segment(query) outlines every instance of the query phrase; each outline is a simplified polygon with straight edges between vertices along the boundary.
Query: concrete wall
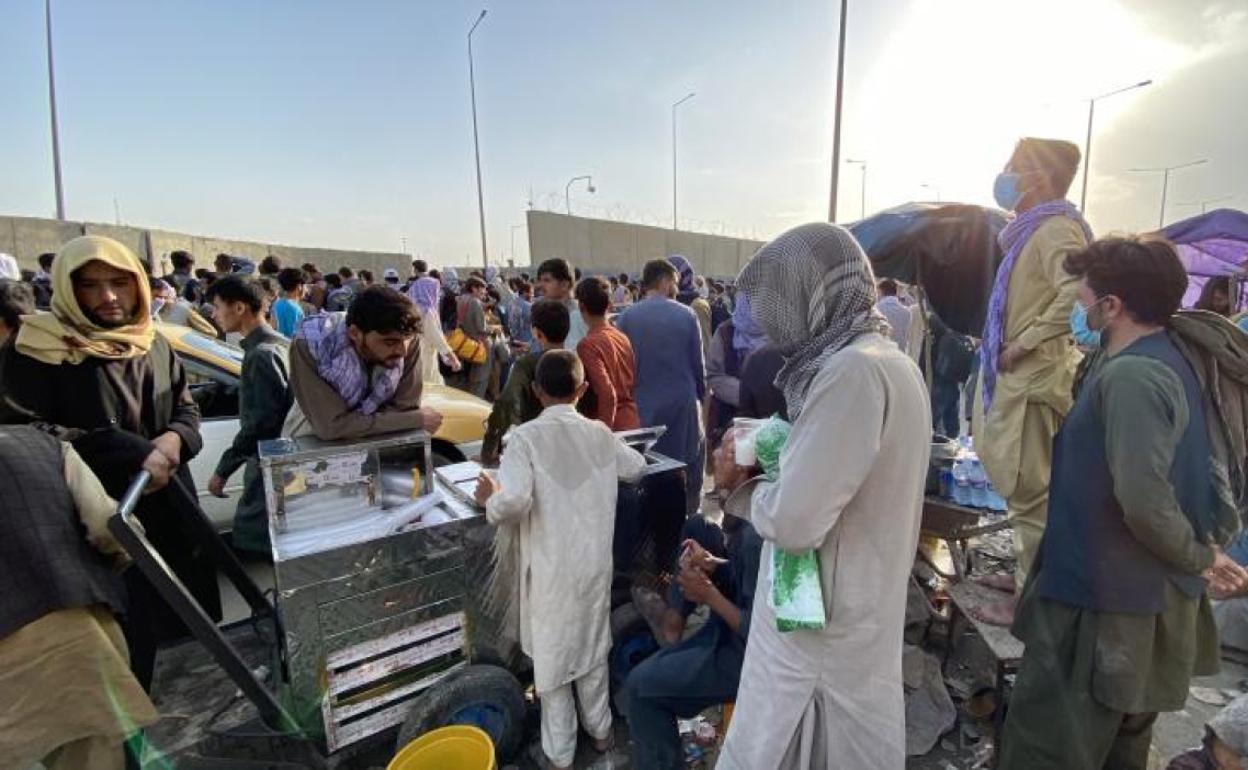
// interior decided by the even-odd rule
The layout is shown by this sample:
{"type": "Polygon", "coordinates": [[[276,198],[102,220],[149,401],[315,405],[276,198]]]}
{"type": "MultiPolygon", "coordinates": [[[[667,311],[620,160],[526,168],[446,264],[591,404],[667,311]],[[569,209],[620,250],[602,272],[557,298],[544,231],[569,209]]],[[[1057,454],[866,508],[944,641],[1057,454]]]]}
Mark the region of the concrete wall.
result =
{"type": "Polygon", "coordinates": [[[530,209],[527,213],[527,229],[532,264],[534,268],[547,258],[563,257],[586,273],[639,273],[647,261],[676,254],[687,257],[699,273],[717,277],[735,277],[763,243],[754,241],[612,221],[584,218],[530,209]]]}
{"type": "Polygon", "coordinates": [[[252,259],[257,263],[269,254],[278,255],[288,267],[310,262],[323,271],[333,271],[344,265],[356,270],[371,269],[379,282],[386,267],[394,267],[404,276],[410,271],[410,256],[401,254],[301,247],[224,239],[159,230],[97,223],[65,222],[49,219],[0,216],[0,251],[14,255],[23,268],[36,269],[38,254],[57,251],[68,241],[83,234],[96,234],[113,238],[129,246],[141,259],[154,267],[154,272],[164,272],[158,265],[173,250],[189,251],[196,258],[196,267],[211,269],[215,256],[221,252],[252,259]]]}

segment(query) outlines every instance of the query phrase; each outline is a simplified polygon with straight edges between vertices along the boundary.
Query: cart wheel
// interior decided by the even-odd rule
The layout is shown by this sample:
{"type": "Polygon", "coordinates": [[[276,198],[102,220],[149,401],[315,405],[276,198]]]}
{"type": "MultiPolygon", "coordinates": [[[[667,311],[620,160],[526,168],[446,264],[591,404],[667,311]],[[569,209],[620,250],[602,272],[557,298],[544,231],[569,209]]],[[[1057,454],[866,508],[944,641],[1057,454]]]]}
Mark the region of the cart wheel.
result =
{"type": "Polygon", "coordinates": [[[519,752],[523,738],[526,708],[522,687],[517,679],[506,669],[494,665],[478,664],[469,666],[447,677],[416,697],[399,732],[396,751],[428,731],[451,725],[472,725],[480,728],[491,737],[500,766],[519,752]]]}

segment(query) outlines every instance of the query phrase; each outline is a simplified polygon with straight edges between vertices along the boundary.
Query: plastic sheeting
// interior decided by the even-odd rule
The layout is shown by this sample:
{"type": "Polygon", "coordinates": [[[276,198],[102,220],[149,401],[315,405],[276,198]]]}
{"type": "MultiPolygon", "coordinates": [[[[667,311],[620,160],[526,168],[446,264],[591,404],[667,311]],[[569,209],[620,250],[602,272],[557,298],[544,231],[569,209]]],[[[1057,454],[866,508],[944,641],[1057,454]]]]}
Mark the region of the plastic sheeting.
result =
{"type": "Polygon", "coordinates": [[[964,334],[981,336],[995,273],[1002,256],[996,238],[1007,222],[1005,212],[973,205],[910,203],[883,211],[847,227],[868,254],[877,278],[889,278],[923,287],[932,308],[948,326],[964,334]]]}
{"type": "Polygon", "coordinates": [[[1189,287],[1184,299],[1184,305],[1189,307],[1195,304],[1208,278],[1242,274],[1248,261],[1248,213],[1229,209],[1220,209],[1175,223],[1161,230],[1159,234],[1173,242],[1189,275],[1189,287]]]}

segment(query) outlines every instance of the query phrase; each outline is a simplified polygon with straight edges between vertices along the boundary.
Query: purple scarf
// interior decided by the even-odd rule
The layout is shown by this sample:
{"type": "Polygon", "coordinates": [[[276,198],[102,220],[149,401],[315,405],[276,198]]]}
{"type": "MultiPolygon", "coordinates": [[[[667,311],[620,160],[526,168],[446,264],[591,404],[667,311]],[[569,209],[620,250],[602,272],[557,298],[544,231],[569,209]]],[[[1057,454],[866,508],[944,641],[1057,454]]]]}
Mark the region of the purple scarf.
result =
{"type": "Polygon", "coordinates": [[[695,272],[693,266],[683,255],[676,254],[668,257],[667,261],[677,269],[678,275],[678,300],[683,304],[687,305],[700,297],[695,282],[695,272]]]}
{"type": "Polygon", "coordinates": [[[745,355],[754,352],[767,344],[768,338],[754,317],[748,295],[739,292],[731,318],[734,329],[733,340],[733,346],[740,354],[745,355]]]}
{"type": "Polygon", "coordinates": [[[408,296],[422,312],[433,312],[436,316],[438,302],[441,291],[441,284],[436,278],[422,277],[413,283],[408,291],[408,296]]]}
{"type": "Polygon", "coordinates": [[[1078,223],[1089,243],[1093,240],[1092,231],[1076,207],[1064,198],[1041,204],[1018,215],[1003,229],[998,238],[999,243],[1005,255],[997,271],[989,303],[988,316],[983,334],[982,357],[982,370],[984,413],[987,414],[992,402],[996,382],[999,357],[1004,340],[1008,285],[1015,262],[1029,241],[1044,222],[1053,217],[1066,216],[1078,223]]]}
{"type": "Polygon", "coordinates": [[[392,369],[381,365],[371,367],[371,382],[368,370],[348,338],[344,313],[320,313],[307,318],[297,330],[296,339],[303,339],[316,363],[318,375],[333,387],[349,408],[367,415],[374,413],[394,396],[403,372],[403,365],[392,369]]]}

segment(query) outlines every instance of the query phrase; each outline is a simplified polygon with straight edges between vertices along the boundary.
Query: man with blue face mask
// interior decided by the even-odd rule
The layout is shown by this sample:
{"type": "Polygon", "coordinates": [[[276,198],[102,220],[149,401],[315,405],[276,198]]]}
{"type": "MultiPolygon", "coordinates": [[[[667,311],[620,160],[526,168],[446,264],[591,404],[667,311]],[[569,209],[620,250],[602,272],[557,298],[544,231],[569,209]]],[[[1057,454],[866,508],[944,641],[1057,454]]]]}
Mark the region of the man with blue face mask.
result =
{"type": "Polygon", "coordinates": [[[1148,765],[1152,728],[1158,713],[1183,709],[1192,677],[1217,673],[1219,642],[1207,590],[1230,594],[1248,587],[1248,574],[1220,549],[1240,526],[1236,505],[1222,505],[1221,481],[1210,469],[1217,444],[1205,412],[1214,406],[1184,349],[1189,346],[1176,315],[1188,283],[1184,268],[1170,243],[1156,239],[1114,238],[1102,240],[1065,260],[1066,270],[1079,278],[1078,302],[1086,311],[1089,329],[1100,332],[1101,349],[1088,365],[1072,408],[1055,442],[1046,529],[1011,630],[1026,646],[1000,743],[1000,768],[1142,768],[1148,765]]]}
{"type": "MultiPolygon", "coordinates": [[[[1000,206],[1017,214],[998,237],[1004,254],[995,279],[983,338],[981,375],[972,417],[977,451],[995,488],[1007,499],[1019,567],[1013,580],[986,583],[1007,591],[1022,587],[1044,531],[1053,439],[1071,405],[1071,389],[1079,355],[1071,343],[1070,319],[1078,284],[1062,267],[1065,256],[1083,249],[1091,240],[1091,232],[1076,208],[1065,199],[1081,159],[1078,147],[1066,141],[1027,138],[1019,141],[1007,166],[996,180],[993,193],[1000,206]]],[[[1014,597],[973,612],[980,620],[1000,624],[1012,622],[1014,597]]]]}

